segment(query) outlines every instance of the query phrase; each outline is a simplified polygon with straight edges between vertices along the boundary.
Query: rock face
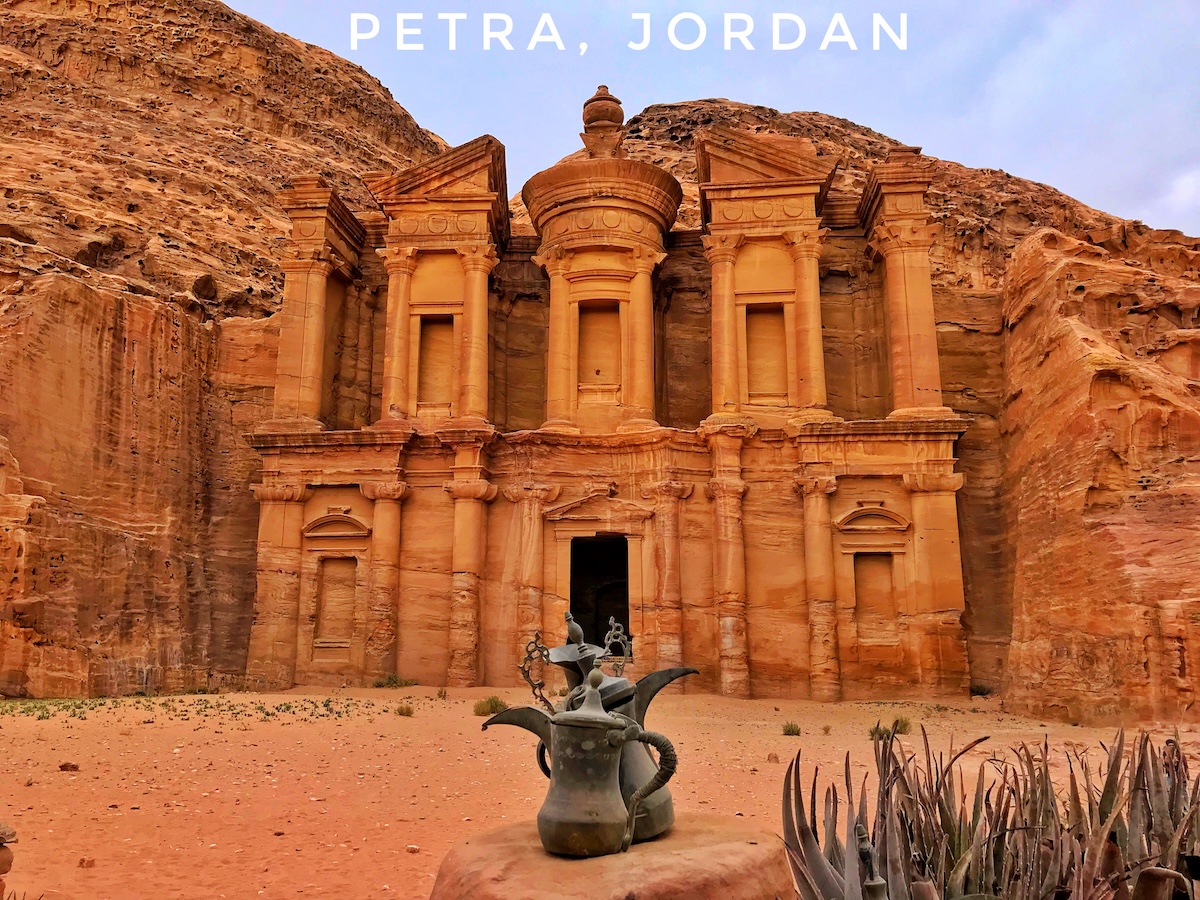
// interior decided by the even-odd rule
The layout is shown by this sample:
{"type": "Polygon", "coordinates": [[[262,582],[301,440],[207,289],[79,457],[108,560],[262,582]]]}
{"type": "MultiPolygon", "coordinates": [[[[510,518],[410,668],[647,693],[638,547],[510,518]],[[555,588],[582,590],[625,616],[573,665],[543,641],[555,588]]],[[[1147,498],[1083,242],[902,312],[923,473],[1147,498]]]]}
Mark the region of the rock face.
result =
{"type": "Polygon", "coordinates": [[[350,198],[367,199],[356,172],[407,166],[442,150],[443,142],[418,127],[373,77],[327,52],[280,35],[216,3],[95,3],[0,1],[0,185],[0,554],[8,573],[0,590],[0,693],[38,695],[125,692],[203,683],[209,672],[243,672],[252,600],[257,507],[247,490],[259,459],[240,436],[270,394],[274,370],[263,362],[263,346],[279,328],[268,317],[279,307],[280,251],[288,222],[273,196],[294,171],[319,169],[350,198]]]}
{"type": "Polygon", "coordinates": [[[1119,226],[1093,235],[1091,244],[1045,229],[1024,240],[1010,264],[1004,305],[1006,393],[1001,423],[1006,457],[1003,490],[1013,571],[1014,615],[1006,705],[1076,721],[1192,717],[1195,713],[1200,588],[1194,575],[1200,562],[1200,341],[1200,242],[1181,242],[1175,234],[1133,233],[1119,226]]]}

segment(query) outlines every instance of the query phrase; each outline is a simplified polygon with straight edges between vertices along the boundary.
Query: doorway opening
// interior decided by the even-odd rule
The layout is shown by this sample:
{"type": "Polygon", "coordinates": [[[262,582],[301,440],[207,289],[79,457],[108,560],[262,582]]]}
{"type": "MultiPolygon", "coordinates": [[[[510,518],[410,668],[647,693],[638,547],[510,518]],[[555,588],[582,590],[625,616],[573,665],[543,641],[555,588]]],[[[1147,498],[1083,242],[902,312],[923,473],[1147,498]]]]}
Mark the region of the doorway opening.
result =
{"type": "MultiPolygon", "coordinates": [[[[630,638],[632,655],[632,637],[630,633],[629,596],[628,543],[625,535],[599,535],[592,537],[574,537],[571,541],[570,582],[570,611],[582,629],[586,642],[601,646],[609,630],[610,617],[623,626],[630,638]]],[[[622,653],[622,648],[615,644],[608,649],[615,654],[622,653]]]]}

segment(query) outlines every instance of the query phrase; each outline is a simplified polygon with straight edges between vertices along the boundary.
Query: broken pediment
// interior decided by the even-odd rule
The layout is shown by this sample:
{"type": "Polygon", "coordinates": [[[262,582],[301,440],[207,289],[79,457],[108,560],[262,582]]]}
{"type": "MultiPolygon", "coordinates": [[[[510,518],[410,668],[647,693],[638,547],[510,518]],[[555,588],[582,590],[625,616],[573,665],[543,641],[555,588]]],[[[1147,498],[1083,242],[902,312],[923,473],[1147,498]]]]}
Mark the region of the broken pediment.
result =
{"type": "Polygon", "coordinates": [[[640,523],[654,515],[653,508],[611,496],[606,492],[592,492],[578,499],[547,509],[544,514],[546,519],[552,521],[582,521],[606,523],[610,527],[604,530],[622,530],[622,524],[640,523]]]}
{"type": "Polygon", "coordinates": [[[698,179],[701,185],[753,184],[778,181],[804,182],[819,185],[822,194],[826,191],[841,160],[835,157],[817,156],[812,142],[808,139],[775,135],[756,135],[717,126],[706,129],[696,139],[696,158],[698,179]]]}
{"type": "Polygon", "coordinates": [[[504,244],[508,235],[507,189],[504,147],[495,137],[484,135],[401,172],[369,175],[363,180],[391,222],[403,223],[399,231],[405,234],[443,235],[456,232],[475,233],[481,238],[488,232],[497,245],[504,244]],[[443,223],[432,222],[420,223],[420,219],[437,219],[443,223]]]}

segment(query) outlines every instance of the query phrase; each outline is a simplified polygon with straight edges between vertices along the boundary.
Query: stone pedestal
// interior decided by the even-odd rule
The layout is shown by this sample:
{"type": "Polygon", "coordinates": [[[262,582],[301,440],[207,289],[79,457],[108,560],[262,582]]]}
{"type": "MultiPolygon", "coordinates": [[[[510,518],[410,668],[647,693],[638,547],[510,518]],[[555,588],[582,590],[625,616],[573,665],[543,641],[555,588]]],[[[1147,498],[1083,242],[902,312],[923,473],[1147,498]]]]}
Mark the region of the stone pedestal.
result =
{"type": "Polygon", "coordinates": [[[533,820],[471,838],[452,849],[443,861],[430,900],[513,900],[559,900],[583,896],[592,900],[707,900],[791,900],[795,893],[782,840],[771,831],[760,829],[738,818],[700,814],[680,815],[673,830],[659,840],[633,845],[628,852],[590,859],[564,859],[547,854],[542,848],[533,820]]]}

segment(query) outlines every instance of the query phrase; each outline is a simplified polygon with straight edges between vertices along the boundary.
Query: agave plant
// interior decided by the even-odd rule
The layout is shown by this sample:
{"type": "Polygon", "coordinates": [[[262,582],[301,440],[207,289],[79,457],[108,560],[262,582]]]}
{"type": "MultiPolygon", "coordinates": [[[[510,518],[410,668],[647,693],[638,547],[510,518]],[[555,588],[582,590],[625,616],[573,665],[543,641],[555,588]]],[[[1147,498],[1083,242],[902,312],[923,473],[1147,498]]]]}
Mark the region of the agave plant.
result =
{"type": "Polygon", "coordinates": [[[970,793],[961,762],[965,754],[989,738],[981,737],[946,757],[933,754],[923,728],[923,760],[902,745],[893,734],[874,741],[876,781],[874,815],[869,818],[866,778],[855,795],[848,753],[845,762],[845,817],[838,786],[830,783],[823,795],[821,823],[817,823],[818,772],[814,770],[807,808],[800,774],[801,753],[789,765],[783,792],[784,840],[800,900],[926,900],[993,897],[1014,900],[1168,900],[1174,891],[1195,900],[1189,873],[1200,875],[1200,859],[1194,854],[1199,835],[1200,778],[1190,782],[1186,759],[1177,736],[1161,749],[1143,732],[1127,755],[1124,733],[1119,731],[1094,779],[1086,753],[1069,752],[1066,785],[1056,785],[1051,776],[1049,746],[1017,745],[1005,759],[994,756],[980,764],[970,793]]]}

